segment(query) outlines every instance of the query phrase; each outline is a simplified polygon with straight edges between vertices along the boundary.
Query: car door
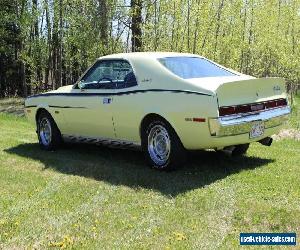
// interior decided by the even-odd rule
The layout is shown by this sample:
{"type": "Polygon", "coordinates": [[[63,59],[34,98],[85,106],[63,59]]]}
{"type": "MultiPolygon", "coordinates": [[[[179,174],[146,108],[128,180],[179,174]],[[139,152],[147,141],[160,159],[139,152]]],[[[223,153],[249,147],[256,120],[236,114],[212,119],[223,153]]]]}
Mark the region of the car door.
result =
{"type": "Polygon", "coordinates": [[[115,78],[117,79],[116,84],[116,92],[113,97],[113,101],[111,107],[116,138],[122,141],[135,142],[139,142],[139,127],[142,115],[143,115],[143,109],[144,95],[140,92],[138,87],[136,75],[132,66],[129,62],[124,60],[122,61],[116,62],[114,69],[116,75],[115,78]]]}
{"type": "Polygon", "coordinates": [[[113,101],[113,97],[115,93],[115,89],[116,85],[114,77],[114,60],[106,60],[104,61],[97,61],[87,72],[81,79],[79,83],[72,90],[66,97],[65,103],[68,108],[64,111],[64,116],[67,123],[68,131],[68,135],[77,136],[97,138],[115,138],[114,128],[113,126],[111,105],[113,101]]]}

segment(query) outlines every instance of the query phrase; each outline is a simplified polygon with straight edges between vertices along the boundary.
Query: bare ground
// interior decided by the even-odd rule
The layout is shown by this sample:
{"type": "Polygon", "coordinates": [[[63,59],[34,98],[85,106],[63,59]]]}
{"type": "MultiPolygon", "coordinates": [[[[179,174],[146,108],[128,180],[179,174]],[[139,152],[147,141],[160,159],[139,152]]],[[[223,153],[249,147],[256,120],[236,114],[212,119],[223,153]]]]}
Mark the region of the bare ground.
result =
{"type": "Polygon", "coordinates": [[[278,141],[284,139],[293,139],[299,141],[300,141],[300,131],[295,129],[283,129],[278,133],[280,134],[274,135],[271,137],[276,141],[278,141]]]}
{"type": "Polygon", "coordinates": [[[13,114],[19,116],[25,116],[24,111],[24,99],[20,98],[7,98],[3,99],[0,99],[0,113],[6,113],[13,114]]]}

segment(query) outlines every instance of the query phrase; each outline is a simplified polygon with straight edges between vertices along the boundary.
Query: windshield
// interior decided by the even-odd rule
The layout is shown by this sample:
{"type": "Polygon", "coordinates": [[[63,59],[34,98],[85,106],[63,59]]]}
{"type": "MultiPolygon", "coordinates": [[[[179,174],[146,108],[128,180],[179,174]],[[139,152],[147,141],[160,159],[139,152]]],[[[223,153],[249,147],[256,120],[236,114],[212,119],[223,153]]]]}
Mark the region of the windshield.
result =
{"type": "Polygon", "coordinates": [[[207,77],[230,76],[234,76],[237,75],[227,70],[222,68],[215,64],[203,58],[195,57],[169,57],[165,58],[161,58],[157,60],[164,66],[169,70],[178,76],[184,79],[199,78],[207,77]]]}

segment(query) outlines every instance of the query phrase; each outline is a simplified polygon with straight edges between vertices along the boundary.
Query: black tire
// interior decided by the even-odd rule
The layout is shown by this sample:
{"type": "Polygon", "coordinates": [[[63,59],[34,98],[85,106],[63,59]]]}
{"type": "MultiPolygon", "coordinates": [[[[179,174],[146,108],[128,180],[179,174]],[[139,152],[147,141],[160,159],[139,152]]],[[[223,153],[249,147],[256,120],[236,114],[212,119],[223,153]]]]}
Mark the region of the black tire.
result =
{"type": "Polygon", "coordinates": [[[245,155],[249,147],[249,143],[246,144],[236,145],[233,151],[232,152],[232,156],[240,156],[245,155]]]}
{"type": "Polygon", "coordinates": [[[178,136],[174,130],[167,122],[162,119],[157,119],[152,121],[146,125],[142,132],[142,146],[145,157],[147,161],[151,167],[159,170],[163,170],[167,171],[172,170],[183,165],[186,159],[186,152],[178,136]],[[153,158],[153,153],[148,145],[154,145],[149,141],[151,141],[149,137],[152,130],[158,127],[167,132],[169,140],[169,153],[165,161],[158,162],[157,159],[155,160],[156,157],[153,158]]]}
{"type": "Polygon", "coordinates": [[[46,111],[42,110],[44,111],[41,111],[37,119],[37,132],[40,148],[48,151],[55,150],[61,145],[62,141],[62,137],[60,132],[54,120],[50,114],[46,111]],[[50,140],[46,140],[44,134],[43,124],[44,124],[47,123],[47,125],[50,129],[50,135],[46,138],[50,140]]]}

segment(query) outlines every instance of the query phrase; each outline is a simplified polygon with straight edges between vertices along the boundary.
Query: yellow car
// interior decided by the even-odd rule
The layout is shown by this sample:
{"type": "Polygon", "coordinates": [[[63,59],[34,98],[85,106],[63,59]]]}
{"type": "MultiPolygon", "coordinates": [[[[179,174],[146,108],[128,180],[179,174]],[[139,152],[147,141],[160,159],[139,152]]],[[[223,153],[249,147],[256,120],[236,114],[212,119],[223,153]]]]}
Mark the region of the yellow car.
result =
{"type": "Polygon", "coordinates": [[[271,145],[272,141],[270,136],[277,133],[287,119],[290,111],[285,90],[284,80],[280,78],[267,78],[259,79],[231,70],[200,56],[194,54],[145,52],[118,54],[101,57],[86,71],[74,85],[65,86],[53,91],[28,97],[25,102],[26,114],[29,120],[36,124],[38,137],[41,148],[48,150],[54,150],[63,142],[80,142],[102,144],[123,147],[136,147],[142,149],[151,166],[158,169],[170,169],[183,164],[186,150],[206,149],[229,150],[232,154],[239,155],[246,153],[250,142],[259,142],[264,145],[271,145]]]}

